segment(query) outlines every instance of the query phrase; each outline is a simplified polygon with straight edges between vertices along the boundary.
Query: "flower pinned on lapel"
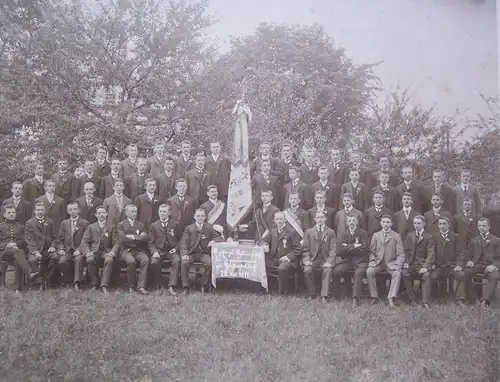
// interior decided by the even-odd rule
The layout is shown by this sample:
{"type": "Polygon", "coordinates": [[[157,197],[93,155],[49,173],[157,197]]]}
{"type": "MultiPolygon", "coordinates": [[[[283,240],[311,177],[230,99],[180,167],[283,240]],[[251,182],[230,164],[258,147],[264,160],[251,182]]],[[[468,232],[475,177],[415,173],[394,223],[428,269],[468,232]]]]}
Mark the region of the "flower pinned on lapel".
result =
{"type": "Polygon", "coordinates": [[[188,201],[184,201],[184,204],[187,205],[188,203],[188,201]]]}
{"type": "Polygon", "coordinates": [[[93,204],[89,204],[89,207],[92,208],[95,206],[93,204]]]}
{"type": "Polygon", "coordinates": [[[344,247],[348,245],[348,244],[344,242],[342,245],[344,247]]]}
{"type": "Polygon", "coordinates": [[[174,231],[172,228],[169,232],[170,237],[171,236],[174,236],[174,231]]]}
{"type": "Polygon", "coordinates": [[[358,187],[356,187],[356,192],[359,192],[360,190],[360,188],[358,187]]]}
{"type": "Polygon", "coordinates": [[[55,204],[55,200],[53,200],[49,203],[54,204],[55,204]]]}
{"type": "Polygon", "coordinates": [[[75,224],[74,229],[75,232],[79,230],[79,228],[77,224],[76,226],[75,224]]]}
{"type": "Polygon", "coordinates": [[[287,237],[286,236],[282,239],[283,243],[283,246],[286,247],[287,245],[287,237]]]}
{"type": "Polygon", "coordinates": [[[49,226],[48,225],[47,221],[46,223],[45,221],[43,225],[45,226],[43,227],[45,227],[49,226]]]}
{"type": "Polygon", "coordinates": [[[327,191],[331,188],[328,186],[329,185],[325,186],[325,190],[327,191]]]}
{"type": "Polygon", "coordinates": [[[158,203],[158,201],[159,200],[155,199],[154,198],[153,203],[158,203]]]}
{"type": "Polygon", "coordinates": [[[487,245],[489,242],[490,244],[490,240],[486,240],[487,245]]]}
{"type": "Polygon", "coordinates": [[[106,237],[110,237],[109,236],[108,232],[105,232],[104,236],[106,237]]]}
{"type": "Polygon", "coordinates": [[[473,219],[469,217],[469,221],[472,222],[473,220],[473,219]]]}
{"type": "Polygon", "coordinates": [[[327,241],[327,235],[325,235],[322,241],[326,243],[327,241]]]}
{"type": "Polygon", "coordinates": [[[202,240],[206,239],[206,237],[203,233],[201,237],[202,240]]]}
{"type": "Polygon", "coordinates": [[[444,240],[445,243],[448,243],[450,240],[447,236],[444,240]]]}
{"type": "Polygon", "coordinates": [[[138,230],[140,229],[136,230],[136,234],[139,235],[140,234],[140,230],[138,230]]]}

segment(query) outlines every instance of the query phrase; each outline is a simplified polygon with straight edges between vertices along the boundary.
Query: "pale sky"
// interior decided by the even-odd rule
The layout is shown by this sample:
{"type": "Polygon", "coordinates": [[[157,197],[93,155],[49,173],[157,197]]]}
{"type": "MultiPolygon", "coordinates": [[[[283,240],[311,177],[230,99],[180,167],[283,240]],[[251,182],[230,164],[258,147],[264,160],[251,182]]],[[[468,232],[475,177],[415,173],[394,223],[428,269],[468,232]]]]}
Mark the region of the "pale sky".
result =
{"type": "MultiPolygon", "coordinates": [[[[485,112],[486,108],[479,95],[498,96],[498,83],[495,0],[253,0],[249,1],[231,0],[209,0],[209,11],[220,20],[214,28],[214,34],[219,40],[221,48],[226,49],[229,38],[252,33],[260,22],[282,23],[321,24],[336,43],[344,47],[355,63],[359,64],[383,61],[375,70],[386,92],[395,90],[398,85],[403,88],[410,87],[415,101],[426,107],[435,106],[435,115],[451,116],[458,107],[467,116],[474,117],[477,112],[485,112]]],[[[385,99],[387,93],[382,93],[380,99],[385,99]]]]}

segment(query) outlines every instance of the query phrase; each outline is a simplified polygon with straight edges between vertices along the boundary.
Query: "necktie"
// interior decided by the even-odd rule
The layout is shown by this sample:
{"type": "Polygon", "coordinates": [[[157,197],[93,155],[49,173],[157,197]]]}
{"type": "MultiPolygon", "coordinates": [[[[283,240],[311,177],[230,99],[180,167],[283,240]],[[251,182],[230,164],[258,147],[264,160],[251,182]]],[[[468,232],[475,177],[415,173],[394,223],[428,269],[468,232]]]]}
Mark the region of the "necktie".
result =
{"type": "Polygon", "coordinates": [[[466,186],[464,186],[464,193],[467,193],[468,187],[466,186]]]}
{"type": "Polygon", "coordinates": [[[73,236],[74,235],[76,222],[75,221],[71,221],[71,236],[73,236]]]}
{"type": "Polygon", "coordinates": [[[409,211],[407,210],[405,210],[405,214],[407,221],[409,217],[409,211]]]}

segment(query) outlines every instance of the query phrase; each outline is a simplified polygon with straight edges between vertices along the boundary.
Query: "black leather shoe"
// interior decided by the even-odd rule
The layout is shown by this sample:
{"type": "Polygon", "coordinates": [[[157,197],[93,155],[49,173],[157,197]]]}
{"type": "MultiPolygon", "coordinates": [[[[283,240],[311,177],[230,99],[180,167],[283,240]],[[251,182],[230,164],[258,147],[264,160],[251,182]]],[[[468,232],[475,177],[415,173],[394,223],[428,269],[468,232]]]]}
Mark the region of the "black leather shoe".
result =
{"type": "Polygon", "coordinates": [[[146,295],[150,293],[145,289],[146,288],[141,287],[137,289],[137,293],[142,295],[146,295]]]}

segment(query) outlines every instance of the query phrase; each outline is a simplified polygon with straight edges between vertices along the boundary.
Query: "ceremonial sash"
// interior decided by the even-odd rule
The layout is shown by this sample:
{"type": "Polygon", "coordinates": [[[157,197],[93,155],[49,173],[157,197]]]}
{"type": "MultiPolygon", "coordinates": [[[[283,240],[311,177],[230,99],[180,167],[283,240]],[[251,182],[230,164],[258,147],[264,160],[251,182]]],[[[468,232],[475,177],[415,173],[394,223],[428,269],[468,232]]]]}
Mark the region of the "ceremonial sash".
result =
{"type": "Polygon", "coordinates": [[[207,222],[213,225],[215,221],[219,218],[223,211],[225,206],[225,203],[219,200],[218,200],[216,204],[214,206],[209,212],[207,218],[207,222]]]}
{"type": "Polygon", "coordinates": [[[300,226],[298,224],[296,220],[295,221],[294,216],[288,209],[284,211],[284,215],[287,221],[301,237],[302,238],[304,237],[304,233],[300,226]]]}
{"type": "MultiPolygon", "coordinates": [[[[261,236],[260,239],[262,239],[266,237],[269,233],[269,228],[266,221],[265,222],[264,213],[262,209],[259,209],[258,212],[260,212],[261,222],[265,229],[265,230],[261,236]]],[[[258,224],[259,224],[258,220],[257,223],[258,224]]]]}

